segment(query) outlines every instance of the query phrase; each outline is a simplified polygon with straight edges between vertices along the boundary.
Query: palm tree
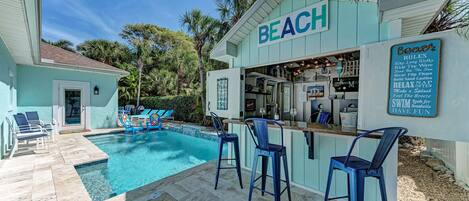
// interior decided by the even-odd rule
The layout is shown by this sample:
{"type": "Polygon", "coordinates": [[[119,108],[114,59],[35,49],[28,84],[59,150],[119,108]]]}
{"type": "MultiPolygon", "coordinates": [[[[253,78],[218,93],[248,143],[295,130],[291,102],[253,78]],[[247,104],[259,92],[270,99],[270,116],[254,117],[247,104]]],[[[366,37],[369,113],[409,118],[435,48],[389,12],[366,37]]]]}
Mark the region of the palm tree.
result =
{"type": "Polygon", "coordinates": [[[218,11],[220,16],[219,23],[219,30],[218,37],[217,35],[218,40],[226,34],[232,26],[238,22],[238,21],[243,15],[251,6],[255,1],[256,0],[216,0],[217,11],[218,11]]]}
{"type": "Polygon", "coordinates": [[[469,1],[465,0],[450,0],[447,4],[441,11],[439,14],[426,30],[426,33],[438,32],[455,28],[462,28],[459,30],[465,30],[466,33],[462,35],[467,34],[469,23],[469,1]]]}
{"type": "Polygon", "coordinates": [[[191,35],[193,39],[195,49],[196,49],[198,60],[198,68],[200,80],[200,85],[202,93],[201,94],[201,98],[202,108],[205,112],[205,92],[206,72],[203,59],[204,59],[203,49],[206,44],[212,39],[214,35],[215,21],[212,17],[205,15],[198,9],[194,9],[194,10],[186,12],[182,17],[181,21],[183,26],[191,35]]]}
{"type": "Polygon", "coordinates": [[[77,46],[77,51],[81,54],[89,58],[111,65],[116,65],[120,63],[127,63],[131,61],[132,56],[129,48],[126,46],[116,41],[112,41],[101,39],[94,40],[88,40],[78,45],[77,46]]]}
{"type": "Polygon", "coordinates": [[[125,40],[131,45],[131,49],[134,57],[138,72],[137,102],[137,106],[141,105],[140,104],[140,97],[142,77],[142,73],[144,66],[149,65],[152,61],[151,53],[154,45],[155,36],[158,31],[156,25],[146,24],[131,24],[131,25],[125,25],[120,35],[125,40]]]}
{"type": "Polygon", "coordinates": [[[43,39],[40,39],[44,42],[54,46],[59,47],[63,49],[67,50],[71,52],[75,52],[74,45],[71,41],[64,39],[60,39],[54,42],[43,39]]]}

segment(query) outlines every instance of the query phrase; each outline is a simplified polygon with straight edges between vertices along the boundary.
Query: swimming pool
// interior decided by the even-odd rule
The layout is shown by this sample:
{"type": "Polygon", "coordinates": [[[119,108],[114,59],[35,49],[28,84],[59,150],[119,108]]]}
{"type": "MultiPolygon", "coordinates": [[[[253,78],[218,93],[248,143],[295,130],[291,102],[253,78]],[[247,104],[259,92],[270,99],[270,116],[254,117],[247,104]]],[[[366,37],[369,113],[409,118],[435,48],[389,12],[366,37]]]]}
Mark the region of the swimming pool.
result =
{"type": "Polygon", "coordinates": [[[218,143],[214,141],[182,134],[177,132],[166,130],[137,134],[113,134],[88,137],[88,139],[109,155],[108,161],[94,163],[77,166],[76,169],[93,201],[104,200],[114,196],[145,185],[203,163],[217,158],[218,148],[218,143]]]}

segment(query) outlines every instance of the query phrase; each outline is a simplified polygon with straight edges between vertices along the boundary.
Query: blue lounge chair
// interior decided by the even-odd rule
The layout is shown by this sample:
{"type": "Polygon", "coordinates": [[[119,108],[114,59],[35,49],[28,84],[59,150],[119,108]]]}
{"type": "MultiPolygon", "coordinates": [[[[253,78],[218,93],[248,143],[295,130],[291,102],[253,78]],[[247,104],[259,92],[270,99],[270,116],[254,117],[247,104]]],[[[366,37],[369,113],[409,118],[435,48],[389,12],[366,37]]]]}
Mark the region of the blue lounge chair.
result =
{"type": "Polygon", "coordinates": [[[28,123],[31,125],[38,125],[47,130],[52,138],[53,141],[54,139],[55,129],[54,125],[56,124],[54,122],[50,123],[46,123],[40,119],[37,111],[32,111],[34,112],[25,112],[27,119],[28,123]]]}
{"type": "Polygon", "coordinates": [[[166,119],[170,119],[174,120],[173,114],[174,112],[174,110],[167,110],[161,117],[161,119],[165,120],[166,119]]]}
{"type": "Polygon", "coordinates": [[[23,141],[36,140],[36,145],[37,149],[39,147],[39,143],[41,142],[43,147],[45,147],[45,143],[44,138],[48,136],[49,134],[45,129],[38,125],[30,125],[27,120],[25,115],[21,113],[17,113],[19,114],[13,115],[17,125],[17,129],[16,130],[12,122],[7,118],[8,123],[14,140],[13,145],[9,158],[12,158],[18,147],[18,143],[19,141],[23,141]]]}
{"type": "Polygon", "coordinates": [[[396,141],[408,131],[406,128],[396,127],[392,127],[388,128],[383,128],[370,131],[361,134],[354,139],[347,155],[347,156],[331,157],[325,196],[325,201],[343,198],[347,198],[352,201],[364,201],[365,181],[365,177],[373,177],[379,180],[381,195],[381,200],[386,201],[387,199],[384,174],[382,165],[396,141]],[[351,155],[356,142],[361,138],[375,132],[384,132],[371,162],[361,158],[351,155]],[[348,195],[334,198],[329,198],[330,189],[334,170],[340,170],[346,172],[349,179],[348,180],[348,195]]]}
{"type": "Polygon", "coordinates": [[[162,117],[163,115],[166,111],[167,110],[158,110],[157,113],[159,117],[162,117]]]}
{"type": "Polygon", "coordinates": [[[144,109],[140,114],[136,115],[131,115],[132,118],[149,118],[149,116],[152,111],[151,109],[144,109]]]}
{"type": "Polygon", "coordinates": [[[162,126],[160,117],[159,116],[156,112],[155,112],[150,115],[149,120],[146,125],[147,130],[151,130],[156,129],[161,130],[162,126]]]}
{"type": "Polygon", "coordinates": [[[134,133],[144,130],[140,122],[140,126],[136,126],[132,124],[131,120],[127,114],[123,114],[119,119],[119,120],[124,128],[124,130],[126,133],[130,132],[134,133]]]}
{"type": "Polygon", "coordinates": [[[138,115],[146,115],[148,114],[153,110],[149,109],[145,109],[138,115]]]}

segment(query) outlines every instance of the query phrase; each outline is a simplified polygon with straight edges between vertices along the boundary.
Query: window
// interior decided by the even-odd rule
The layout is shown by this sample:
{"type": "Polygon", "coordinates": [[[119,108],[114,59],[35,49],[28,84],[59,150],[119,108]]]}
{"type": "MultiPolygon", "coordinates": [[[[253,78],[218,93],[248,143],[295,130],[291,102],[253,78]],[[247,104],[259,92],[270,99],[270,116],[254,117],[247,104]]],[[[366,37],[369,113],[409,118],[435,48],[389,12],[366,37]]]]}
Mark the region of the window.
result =
{"type": "Polygon", "coordinates": [[[217,110],[227,110],[228,108],[228,79],[226,78],[219,78],[221,79],[217,79],[217,110]]]}

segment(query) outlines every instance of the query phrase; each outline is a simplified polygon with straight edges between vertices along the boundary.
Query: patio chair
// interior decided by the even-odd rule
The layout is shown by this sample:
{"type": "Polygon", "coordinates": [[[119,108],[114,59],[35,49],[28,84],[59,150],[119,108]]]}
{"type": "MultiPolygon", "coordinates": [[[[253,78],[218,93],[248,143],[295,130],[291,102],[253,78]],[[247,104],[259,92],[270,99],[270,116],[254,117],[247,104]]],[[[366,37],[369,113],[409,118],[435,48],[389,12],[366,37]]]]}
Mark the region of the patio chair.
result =
{"type": "Polygon", "coordinates": [[[165,120],[169,119],[174,120],[173,114],[174,112],[174,110],[170,109],[172,110],[167,110],[161,117],[161,119],[165,120]]]}
{"type": "Polygon", "coordinates": [[[266,193],[273,195],[275,201],[280,201],[281,194],[287,190],[288,199],[291,200],[290,183],[288,169],[288,163],[286,149],[283,141],[284,137],[283,132],[283,126],[278,121],[259,118],[250,118],[245,120],[245,123],[255,144],[255,151],[251,173],[249,196],[248,200],[251,201],[254,187],[255,188],[261,191],[262,196],[266,193]],[[280,129],[281,144],[271,144],[269,141],[268,124],[272,124],[278,126],[280,129]],[[269,158],[272,158],[272,172],[273,188],[274,192],[269,192],[265,189],[267,174],[269,158]],[[259,156],[262,159],[261,176],[256,178],[257,165],[259,156]],[[281,179],[281,160],[283,159],[285,181],[281,179]],[[261,177],[261,188],[255,187],[255,182],[260,179],[261,177]],[[281,191],[281,183],[282,181],[286,183],[286,187],[281,191]]]}
{"type": "Polygon", "coordinates": [[[158,110],[157,113],[159,117],[162,117],[163,115],[166,111],[167,110],[158,110]]]}
{"type": "Polygon", "coordinates": [[[44,138],[48,136],[49,133],[39,125],[30,125],[27,120],[25,115],[21,113],[18,114],[14,115],[13,115],[17,125],[17,130],[15,127],[12,122],[9,118],[6,118],[9,126],[10,131],[13,137],[13,147],[9,156],[9,158],[12,158],[14,154],[17,150],[19,141],[25,141],[29,142],[29,140],[36,140],[36,148],[38,148],[40,143],[42,143],[43,148],[45,147],[45,143],[44,138]]]}
{"type": "Polygon", "coordinates": [[[55,126],[56,125],[54,121],[51,123],[46,123],[40,119],[37,111],[32,111],[34,112],[25,112],[27,119],[28,123],[31,125],[39,125],[50,133],[50,136],[53,142],[55,140],[54,136],[56,131],[55,126]]]}
{"type": "Polygon", "coordinates": [[[214,189],[216,190],[217,188],[220,170],[223,169],[232,169],[236,168],[239,181],[241,189],[243,188],[240,161],[239,144],[238,135],[230,133],[226,133],[224,129],[223,130],[223,125],[220,119],[214,112],[210,112],[212,118],[213,126],[216,129],[218,137],[219,143],[219,150],[217,164],[217,170],[215,180],[215,185],[214,189]],[[233,143],[234,146],[235,158],[236,159],[222,158],[223,148],[224,144],[228,144],[226,143],[233,143]],[[221,161],[223,161],[224,160],[235,160],[236,162],[236,167],[221,167],[221,161]]]}
{"type": "Polygon", "coordinates": [[[139,113],[141,114],[133,115],[129,115],[133,118],[149,118],[149,113],[153,110],[149,109],[145,109],[141,112],[139,113]]]}
{"type": "Polygon", "coordinates": [[[156,112],[152,113],[154,111],[152,111],[148,122],[146,122],[146,128],[147,130],[151,130],[156,129],[161,130],[162,126],[160,118],[156,112]]]}
{"type": "Polygon", "coordinates": [[[131,114],[132,112],[135,108],[135,106],[133,105],[125,105],[124,108],[124,113],[127,114],[131,114]]]}
{"type": "Polygon", "coordinates": [[[330,163],[328,179],[325,196],[325,200],[332,200],[336,199],[347,198],[352,201],[364,201],[365,179],[367,177],[373,177],[378,179],[379,181],[381,196],[381,201],[386,201],[387,199],[384,174],[382,165],[396,141],[408,131],[406,128],[396,127],[391,127],[387,128],[383,128],[365,132],[356,137],[352,143],[347,156],[332,157],[330,163]],[[361,158],[351,155],[351,154],[356,143],[359,139],[375,132],[383,132],[381,139],[371,162],[361,158]],[[334,170],[341,170],[348,174],[348,195],[334,198],[329,198],[330,189],[334,170]]]}
{"type": "Polygon", "coordinates": [[[119,119],[119,120],[124,128],[125,133],[131,132],[134,133],[138,132],[143,130],[143,127],[140,121],[140,126],[137,126],[133,125],[131,120],[127,114],[123,114],[119,119]]]}

